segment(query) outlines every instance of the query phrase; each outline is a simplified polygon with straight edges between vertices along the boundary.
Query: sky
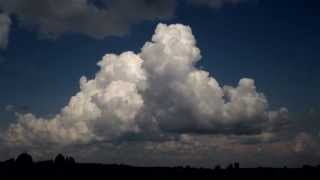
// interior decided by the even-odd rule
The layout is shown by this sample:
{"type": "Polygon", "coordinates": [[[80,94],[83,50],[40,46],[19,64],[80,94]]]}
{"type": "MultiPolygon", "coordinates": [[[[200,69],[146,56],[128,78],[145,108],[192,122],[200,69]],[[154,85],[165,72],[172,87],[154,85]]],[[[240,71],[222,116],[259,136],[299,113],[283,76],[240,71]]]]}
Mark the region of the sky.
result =
{"type": "Polygon", "coordinates": [[[285,166],[297,167],[306,163],[318,164],[320,160],[320,105],[319,54],[320,26],[320,3],[312,0],[136,0],[9,0],[0,0],[0,153],[0,159],[4,160],[22,152],[30,152],[36,159],[46,159],[57,153],[65,153],[85,162],[121,163],[148,166],[164,166],[187,165],[207,167],[239,161],[243,166],[285,166]]]}

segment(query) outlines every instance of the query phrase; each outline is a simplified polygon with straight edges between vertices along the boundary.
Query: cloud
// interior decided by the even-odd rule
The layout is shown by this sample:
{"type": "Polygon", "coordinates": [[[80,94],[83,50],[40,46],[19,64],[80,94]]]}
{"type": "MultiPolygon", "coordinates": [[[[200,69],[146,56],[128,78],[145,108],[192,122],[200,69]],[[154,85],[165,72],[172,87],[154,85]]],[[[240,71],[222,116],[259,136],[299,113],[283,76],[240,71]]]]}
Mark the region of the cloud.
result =
{"type": "MultiPolygon", "coordinates": [[[[10,30],[11,21],[9,17],[7,16],[9,15],[4,14],[0,14],[0,47],[1,49],[5,49],[7,47],[8,43],[9,34],[10,30]]],[[[2,62],[3,58],[0,57],[0,63],[2,62]]]]}
{"type": "Polygon", "coordinates": [[[9,111],[9,112],[14,110],[15,106],[13,105],[7,105],[7,107],[6,105],[4,109],[7,111],[9,111]]]}
{"type": "Polygon", "coordinates": [[[29,111],[29,107],[25,105],[15,105],[9,104],[11,105],[8,105],[4,107],[5,111],[12,112],[16,112],[21,113],[29,111]]]}
{"type": "Polygon", "coordinates": [[[268,109],[268,102],[263,93],[257,92],[254,80],[247,78],[242,78],[236,87],[220,85],[215,78],[205,71],[198,69],[195,65],[201,58],[200,51],[197,47],[191,28],[180,24],[169,25],[159,24],[156,29],[151,41],[146,43],[138,54],[129,51],[119,55],[113,54],[106,54],[98,64],[100,68],[93,79],[80,78],[80,90],[75,96],[71,97],[68,105],[62,108],[61,112],[51,119],[39,118],[30,113],[18,115],[18,122],[10,126],[6,133],[5,140],[11,145],[22,145],[31,146],[39,144],[54,144],[58,145],[83,144],[95,142],[115,142],[126,141],[126,138],[136,136],[139,141],[152,137],[169,139],[178,134],[241,135],[252,135],[267,141],[273,137],[273,133],[276,133],[285,126],[288,120],[288,112],[286,108],[272,111],[268,109]]]}
{"type": "MultiPolygon", "coordinates": [[[[294,152],[299,153],[303,153],[307,151],[310,151],[315,152],[317,148],[318,150],[319,148],[319,144],[314,137],[309,134],[305,132],[300,132],[294,139],[293,144],[293,148],[294,152]]],[[[317,153],[318,157],[320,154],[318,153],[317,153]]]]}
{"type": "MultiPolygon", "coordinates": [[[[276,141],[264,141],[258,144],[254,143],[242,143],[246,139],[250,140],[253,136],[249,137],[228,135],[190,135],[182,134],[178,139],[159,142],[147,142],[145,145],[146,154],[152,154],[151,157],[158,156],[159,158],[165,158],[165,160],[181,162],[188,162],[185,164],[195,163],[196,166],[212,167],[218,164],[226,165],[232,162],[237,161],[246,167],[268,166],[277,167],[289,166],[290,167],[300,167],[305,164],[317,165],[320,153],[317,153],[320,145],[319,140],[315,137],[305,132],[300,132],[288,138],[283,138],[276,141]]],[[[270,138],[270,136],[266,134],[257,136],[259,136],[266,140],[270,138]]]]}
{"type": "MultiPolygon", "coordinates": [[[[21,27],[37,32],[43,37],[50,38],[56,38],[62,35],[70,33],[76,33],[88,36],[97,39],[102,39],[111,36],[123,36],[128,33],[132,25],[141,23],[147,21],[169,19],[174,17],[176,8],[177,0],[9,0],[0,0],[0,11],[8,15],[1,15],[0,18],[0,48],[5,49],[8,43],[8,34],[10,30],[11,19],[7,16],[10,15],[16,18],[21,27]]],[[[208,5],[209,7],[218,8],[222,7],[226,4],[237,4],[249,0],[189,0],[190,3],[196,5],[208,5]]]]}
{"type": "Polygon", "coordinates": [[[206,5],[212,8],[220,8],[226,5],[231,4],[229,5],[234,5],[244,2],[251,1],[249,0],[190,0],[190,2],[196,5],[206,5]]]}
{"type": "Polygon", "coordinates": [[[121,36],[127,33],[131,25],[148,20],[160,19],[170,17],[174,14],[175,4],[175,0],[154,0],[150,1],[146,0],[68,0],[0,0],[0,9],[9,14],[16,16],[21,25],[28,28],[35,29],[42,34],[52,38],[71,32],[84,34],[99,39],[109,36],[121,36]]]}

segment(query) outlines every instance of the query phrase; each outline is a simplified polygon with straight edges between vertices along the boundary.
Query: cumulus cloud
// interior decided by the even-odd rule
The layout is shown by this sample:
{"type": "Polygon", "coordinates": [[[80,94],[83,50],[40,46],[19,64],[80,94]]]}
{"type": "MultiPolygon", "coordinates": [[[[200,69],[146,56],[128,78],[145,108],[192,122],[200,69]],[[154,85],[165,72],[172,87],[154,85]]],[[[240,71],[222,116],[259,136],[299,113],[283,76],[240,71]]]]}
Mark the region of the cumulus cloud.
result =
{"type": "Polygon", "coordinates": [[[220,8],[224,6],[224,5],[228,5],[229,4],[234,5],[244,2],[251,1],[249,0],[190,0],[191,2],[192,3],[196,5],[206,5],[213,8],[220,8]]]}
{"type": "MultiPolygon", "coordinates": [[[[11,21],[9,17],[7,16],[9,15],[4,14],[0,14],[0,47],[1,49],[5,49],[7,47],[8,43],[8,38],[10,30],[11,21]]],[[[1,60],[2,58],[0,57],[0,64],[2,60],[1,60]]]]}
{"type": "Polygon", "coordinates": [[[109,36],[120,36],[126,34],[131,25],[145,21],[163,18],[167,18],[173,15],[175,6],[175,0],[154,0],[150,1],[144,0],[9,0],[0,0],[0,9],[6,13],[11,14],[17,17],[21,25],[28,28],[35,29],[39,32],[50,37],[56,37],[65,33],[72,32],[84,34],[99,39],[109,36]]]}
{"type": "Polygon", "coordinates": [[[80,90],[75,96],[71,97],[68,105],[62,108],[61,112],[51,119],[39,118],[30,113],[18,115],[18,122],[10,126],[6,133],[6,140],[9,144],[30,145],[45,143],[62,145],[87,143],[100,141],[111,142],[123,140],[130,135],[136,135],[142,137],[151,137],[168,138],[172,134],[204,134],[253,135],[265,141],[273,138],[273,134],[286,125],[288,118],[288,112],[286,108],[272,111],[268,109],[268,101],[264,94],[257,91],[254,80],[247,78],[242,78],[236,87],[230,86],[221,86],[215,78],[206,71],[198,69],[195,65],[201,58],[200,51],[197,47],[191,28],[180,24],[169,25],[159,24],[150,42],[146,42],[139,53],[125,52],[119,55],[113,54],[106,54],[98,64],[100,68],[93,79],[80,78],[80,90]]]}

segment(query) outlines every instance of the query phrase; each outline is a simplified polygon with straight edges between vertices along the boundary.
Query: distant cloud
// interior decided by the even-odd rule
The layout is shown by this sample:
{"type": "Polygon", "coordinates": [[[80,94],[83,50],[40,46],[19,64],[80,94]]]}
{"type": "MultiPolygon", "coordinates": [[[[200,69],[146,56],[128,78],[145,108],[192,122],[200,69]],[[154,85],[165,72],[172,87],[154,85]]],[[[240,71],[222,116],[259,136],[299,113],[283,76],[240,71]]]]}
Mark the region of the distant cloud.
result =
{"type": "MultiPolygon", "coordinates": [[[[0,49],[5,49],[7,47],[8,43],[9,34],[10,30],[11,21],[9,17],[7,16],[9,15],[4,14],[0,14],[0,49]]],[[[0,56],[0,63],[1,63],[3,59],[0,56]]]]}
{"type": "Polygon", "coordinates": [[[226,5],[234,5],[244,2],[253,1],[251,0],[190,0],[190,2],[196,5],[206,5],[212,8],[220,8],[226,5]]]}
{"type": "MultiPolygon", "coordinates": [[[[315,138],[313,137],[309,134],[305,132],[301,132],[296,136],[294,140],[294,144],[293,148],[294,152],[299,153],[306,152],[304,151],[309,151],[314,149],[318,149],[320,146],[320,144],[316,142],[315,138]]],[[[319,153],[316,154],[320,155],[319,153]]]]}
{"type": "Polygon", "coordinates": [[[25,112],[29,111],[29,107],[24,105],[23,106],[15,105],[11,105],[12,104],[5,106],[5,107],[4,109],[9,112],[25,113],[25,112]]]}
{"type": "Polygon", "coordinates": [[[196,41],[190,27],[179,24],[169,25],[159,24],[156,29],[151,42],[146,42],[140,53],[126,52],[119,55],[111,54],[106,54],[98,64],[100,69],[92,80],[81,76],[80,83],[80,91],[70,99],[69,104],[60,111],[55,117],[50,119],[38,118],[30,113],[18,115],[18,123],[11,125],[6,134],[6,141],[13,145],[59,144],[59,145],[82,144],[94,142],[104,142],[125,141],[137,135],[142,140],[152,137],[167,138],[171,133],[178,134],[193,134],[252,135],[263,141],[270,141],[278,130],[286,126],[288,119],[288,111],[285,107],[274,111],[268,110],[268,101],[264,94],[257,92],[254,80],[247,78],[242,78],[236,87],[228,86],[221,86],[214,77],[210,76],[208,72],[198,69],[195,65],[201,58],[200,51],[196,45],[196,41]]]}
{"type": "Polygon", "coordinates": [[[174,14],[175,4],[175,0],[154,0],[150,1],[144,0],[98,0],[94,1],[88,0],[9,0],[0,0],[0,9],[6,13],[14,15],[18,18],[19,23],[23,26],[28,28],[35,29],[42,34],[53,38],[69,32],[80,33],[99,39],[109,36],[121,36],[127,33],[131,25],[148,20],[160,19],[170,17],[174,14]]]}
{"type": "MultiPolygon", "coordinates": [[[[39,33],[42,37],[55,38],[68,33],[76,33],[86,35],[98,39],[102,39],[111,36],[122,36],[128,33],[132,25],[141,23],[145,21],[159,20],[168,19],[174,17],[176,9],[177,0],[0,0],[0,11],[12,16],[16,17],[21,27],[29,29],[39,33]]],[[[7,15],[0,15],[0,48],[5,49],[8,43],[8,34],[10,30],[11,21],[7,15]]],[[[228,4],[236,4],[250,0],[188,0],[193,5],[204,5],[209,7],[218,8],[228,4]]]]}
{"type": "Polygon", "coordinates": [[[7,111],[11,111],[14,110],[14,105],[8,105],[6,106],[5,107],[6,112],[7,111]]]}

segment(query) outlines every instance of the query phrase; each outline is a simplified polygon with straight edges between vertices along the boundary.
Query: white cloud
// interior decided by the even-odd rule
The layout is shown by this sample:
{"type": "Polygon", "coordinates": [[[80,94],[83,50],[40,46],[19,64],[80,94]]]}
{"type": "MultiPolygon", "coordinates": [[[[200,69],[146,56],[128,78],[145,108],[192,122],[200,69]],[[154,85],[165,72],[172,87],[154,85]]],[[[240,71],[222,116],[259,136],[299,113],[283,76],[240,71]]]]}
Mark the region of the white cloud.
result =
{"type": "Polygon", "coordinates": [[[256,135],[266,141],[270,139],[273,133],[286,124],[288,111],[284,107],[276,111],[269,111],[267,98],[261,93],[257,92],[254,80],[246,78],[241,79],[237,87],[227,86],[221,87],[215,78],[204,70],[200,70],[194,65],[201,59],[200,50],[196,47],[196,42],[190,27],[179,24],[171,25],[159,24],[156,29],[151,42],[146,42],[140,53],[126,52],[119,55],[111,54],[106,54],[99,63],[100,69],[96,74],[95,78],[88,80],[85,76],[80,79],[80,92],[71,98],[69,104],[60,111],[54,118],[48,119],[38,118],[31,114],[19,115],[17,123],[11,125],[6,134],[6,139],[9,144],[30,145],[47,143],[63,145],[101,141],[111,141],[124,140],[127,134],[145,134],[162,137],[170,136],[170,132],[181,133],[224,134],[235,134],[256,135]]]}
{"type": "MultiPolygon", "coordinates": [[[[8,43],[9,34],[10,30],[11,21],[9,17],[7,16],[9,15],[4,14],[0,14],[0,47],[1,49],[5,49],[7,47],[8,43]]],[[[0,60],[1,62],[1,58],[0,60]]]]}

